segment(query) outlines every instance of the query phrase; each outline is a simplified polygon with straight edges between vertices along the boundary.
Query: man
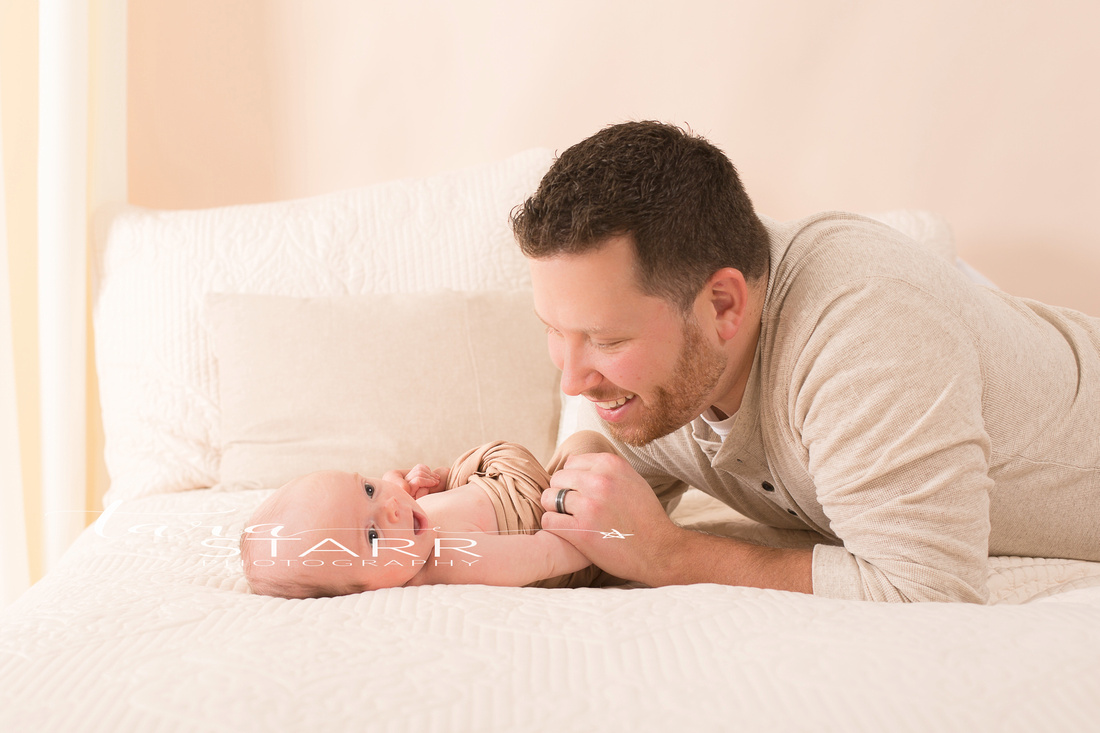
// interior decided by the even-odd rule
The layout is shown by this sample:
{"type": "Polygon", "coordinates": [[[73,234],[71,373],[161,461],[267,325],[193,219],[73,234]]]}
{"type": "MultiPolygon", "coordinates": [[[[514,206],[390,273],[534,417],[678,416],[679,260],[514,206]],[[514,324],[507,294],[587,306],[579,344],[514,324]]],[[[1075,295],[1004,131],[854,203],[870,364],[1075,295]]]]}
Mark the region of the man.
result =
{"type": "Polygon", "coordinates": [[[537,192],[513,214],[513,228],[531,267],[536,311],[547,327],[549,349],[567,394],[584,396],[626,460],[606,455],[576,457],[555,475],[543,499],[545,528],[558,533],[610,574],[652,585],[711,582],[799,591],[831,597],[897,601],[940,600],[985,601],[989,554],[1100,559],[1100,320],[975,286],[946,261],[884,225],[835,211],[784,224],[757,216],[728,158],[705,140],[656,122],[613,125],[565,151],[546,174],[537,192]],[[767,548],[678,528],[664,511],[688,485],[700,488],[750,518],[775,527],[812,529],[822,536],[814,550],[767,548]]]}

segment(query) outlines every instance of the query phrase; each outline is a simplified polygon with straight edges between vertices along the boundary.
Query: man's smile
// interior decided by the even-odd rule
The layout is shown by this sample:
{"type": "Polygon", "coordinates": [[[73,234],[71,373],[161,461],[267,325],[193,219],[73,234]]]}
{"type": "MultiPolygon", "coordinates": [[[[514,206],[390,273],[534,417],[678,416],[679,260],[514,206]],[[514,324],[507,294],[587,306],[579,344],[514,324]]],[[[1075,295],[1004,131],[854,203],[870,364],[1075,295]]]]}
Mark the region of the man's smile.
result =
{"type": "Polygon", "coordinates": [[[607,401],[591,400],[597,406],[606,410],[611,410],[623,405],[628,401],[634,398],[635,395],[631,394],[627,394],[614,400],[607,401]]]}
{"type": "Polygon", "coordinates": [[[611,400],[596,400],[589,398],[594,406],[599,417],[603,420],[609,423],[618,423],[625,419],[625,414],[637,400],[635,394],[629,393],[618,398],[611,400]]]}

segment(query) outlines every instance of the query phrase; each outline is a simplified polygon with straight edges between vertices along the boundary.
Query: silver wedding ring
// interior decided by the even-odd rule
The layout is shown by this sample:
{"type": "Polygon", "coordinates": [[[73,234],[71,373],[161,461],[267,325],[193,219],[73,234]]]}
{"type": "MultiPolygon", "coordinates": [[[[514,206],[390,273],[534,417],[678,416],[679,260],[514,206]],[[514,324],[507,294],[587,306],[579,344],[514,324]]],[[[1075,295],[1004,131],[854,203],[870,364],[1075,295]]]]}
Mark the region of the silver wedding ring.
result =
{"type": "Polygon", "coordinates": [[[555,503],[556,513],[569,514],[565,509],[565,497],[568,492],[573,491],[573,489],[563,488],[557,492],[555,503]]]}

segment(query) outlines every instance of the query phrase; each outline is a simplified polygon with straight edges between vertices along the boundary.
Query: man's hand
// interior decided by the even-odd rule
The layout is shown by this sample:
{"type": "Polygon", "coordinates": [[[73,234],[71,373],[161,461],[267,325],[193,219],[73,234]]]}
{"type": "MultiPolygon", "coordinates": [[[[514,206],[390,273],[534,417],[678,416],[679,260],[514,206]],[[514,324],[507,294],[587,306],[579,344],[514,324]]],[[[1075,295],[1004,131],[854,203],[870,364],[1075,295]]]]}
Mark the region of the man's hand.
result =
{"type": "Polygon", "coordinates": [[[573,455],[551,477],[551,488],[542,493],[541,503],[546,511],[541,520],[543,528],[570,542],[593,563],[614,576],[656,587],[671,584],[716,583],[813,593],[811,549],[776,549],[753,545],[740,540],[696,532],[678,527],[668,518],[649,485],[620,456],[604,453],[573,455]],[[564,496],[566,514],[557,513],[556,502],[560,489],[573,489],[564,496]]]}
{"type": "Polygon", "coordinates": [[[546,511],[542,518],[542,527],[570,542],[594,564],[620,578],[655,585],[662,585],[680,534],[686,532],[670,520],[647,482],[621,457],[607,453],[591,453],[571,456],[563,467],[551,476],[550,488],[542,493],[541,503],[546,511]],[[560,489],[572,489],[564,496],[566,514],[557,513],[556,500],[560,489]]]}

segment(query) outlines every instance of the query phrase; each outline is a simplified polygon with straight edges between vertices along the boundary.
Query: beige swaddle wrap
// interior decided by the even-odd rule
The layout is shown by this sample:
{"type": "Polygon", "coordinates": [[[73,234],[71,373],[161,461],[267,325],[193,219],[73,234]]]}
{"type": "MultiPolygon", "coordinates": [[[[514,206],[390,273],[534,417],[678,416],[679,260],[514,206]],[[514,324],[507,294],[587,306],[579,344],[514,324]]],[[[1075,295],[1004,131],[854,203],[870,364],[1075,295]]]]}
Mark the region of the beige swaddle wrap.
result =
{"type": "MultiPolygon", "coordinates": [[[[472,449],[455,461],[448,477],[448,489],[469,484],[477,485],[487,494],[494,508],[499,532],[532,534],[541,529],[541,518],[544,512],[540,502],[542,492],[549,487],[551,473],[561,466],[571,454],[597,452],[616,452],[610,443],[598,433],[585,431],[574,435],[562,443],[551,460],[549,472],[524,446],[504,441],[495,441],[472,449]]],[[[590,586],[601,573],[597,567],[591,566],[577,572],[546,579],[529,584],[534,587],[553,588],[590,586]]]]}

